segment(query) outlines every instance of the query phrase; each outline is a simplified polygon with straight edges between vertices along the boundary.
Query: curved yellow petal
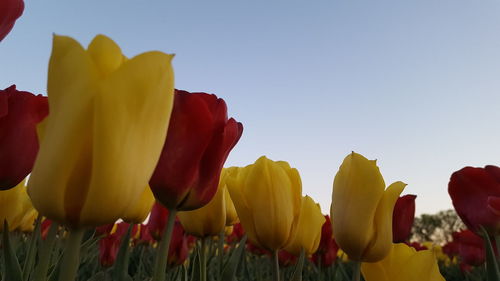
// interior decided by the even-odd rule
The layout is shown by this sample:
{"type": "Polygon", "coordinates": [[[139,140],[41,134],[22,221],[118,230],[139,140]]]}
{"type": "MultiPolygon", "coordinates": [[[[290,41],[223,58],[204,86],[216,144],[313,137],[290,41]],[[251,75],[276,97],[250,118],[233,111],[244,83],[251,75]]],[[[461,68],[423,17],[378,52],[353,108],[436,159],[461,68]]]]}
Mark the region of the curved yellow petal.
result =
{"type": "Polygon", "coordinates": [[[114,206],[106,211],[106,216],[119,218],[141,193],[143,187],[147,185],[158,160],[164,141],[170,115],[173,98],[173,73],[170,63],[172,56],[158,52],[150,52],[134,57],[123,64],[120,68],[101,83],[101,94],[95,97],[94,115],[92,174],[89,191],[84,205],[82,209],[81,224],[101,224],[104,220],[95,221],[98,213],[103,212],[94,206],[101,206],[111,198],[123,202],[120,206],[114,206]],[[116,159],[128,159],[117,163],[116,159]],[[99,188],[103,186],[109,187],[105,189],[99,188]]]}
{"type": "Polygon", "coordinates": [[[361,270],[366,281],[390,281],[394,280],[403,281],[444,281],[444,278],[440,274],[436,259],[431,250],[417,251],[408,245],[401,243],[399,244],[393,244],[389,253],[385,258],[377,262],[373,263],[366,262],[362,263],[361,270]]]}
{"type": "Polygon", "coordinates": [[[92,97],[97,93],[96,80],[96,70],[91,60],[80,44],[71,38],[62,36],[53,36],[53,49],[49,65],[49,74],[48,83],[50,115],[44,121],[45,133],[40,143],[40,149],[29,182],[28,191],[36,209],[49,216],[61,220],[65,219],[65,192],[68,182],[82,183],[81,192],[86,193],[85,179],[88,163],[81,163],[78,168],[76,163],[88,155],[89,136],[92,128],[88,126],[88,119],[91,114],[92,97]],[[33,186],[38,186],[44,188],[30,188],[33,186]]]}
{"type": "Polygon", "coordinates": [[[376,226],[373,239],[365,250],[363,256],[363,260],[367,262],[372,262],[380,260],[387,255],[391,248],[392,242],[392,219],[394,206],[401,193],[405,188],[406,184],[402,182],[395,182],[388,187],[378,205],[375,215],[374,222],[376,226]]]}
{"type": "Polygon", "coordinates": [[[299,255],[302,249],[304,249],[307,256],[308,255],[313,254],[318,248],[321,237],[321,232],[325,219],[318,204],[315,203],[312,198],[308,196],[303,196],[297,226],[297,231],[292,236],[285,248],[287,251],[295,255],[299,255]]]}
{"type": "Polygon", "coordinates": [[[231,172],[226,181],[227,188],[232,199],[239,218],[242,225],[247,235],[249,240],[254,244],[258,246],[262,247],[259,243],[256,234],[253,216],[252,212],[249,207],[247,201],[245,197],[244,191],[247,187],[245,185],[246,178],[253,165],[249,165],[243,168],[238,168],[231,172]]]}

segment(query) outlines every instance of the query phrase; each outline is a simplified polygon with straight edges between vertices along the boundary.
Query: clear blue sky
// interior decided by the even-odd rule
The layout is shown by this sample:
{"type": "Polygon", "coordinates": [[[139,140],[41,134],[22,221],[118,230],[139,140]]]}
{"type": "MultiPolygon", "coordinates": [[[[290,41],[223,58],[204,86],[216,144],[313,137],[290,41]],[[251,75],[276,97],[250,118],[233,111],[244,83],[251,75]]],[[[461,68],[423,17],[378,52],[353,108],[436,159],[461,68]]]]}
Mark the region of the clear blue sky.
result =
{"type": "Polygon", "coordinates": [[[15,83],[19,89],[45,94],[48,62],[51,49],[52,33],[72,36],[86,46],[97,33],[108,35],[118,43],[128,57],[153,49],[175,54],[176,88],[214,93],[226,100],[231,115],[244,124],[245,130],[241,140],[227,161],[227,165],[247,165],[263,154],[275,160],[285,160],[300,170],[303,181],[303,193],[311,195],[328,212],[333,178],[344,157],[353,150],[372,159],[376,158],[387,183],[399,180],[409,183],[404,193],[417,194],[417,213],[431,213],[452,207],[446,188],[450,174],[466,165],[481,166],[500,163],[500,0],[336,1],[229,0],[191,1],[181,0],[157,1],[121,0],[51,1],[28,1],[25,12],[9,35],[0,44],[0,89],[15,83]]]}

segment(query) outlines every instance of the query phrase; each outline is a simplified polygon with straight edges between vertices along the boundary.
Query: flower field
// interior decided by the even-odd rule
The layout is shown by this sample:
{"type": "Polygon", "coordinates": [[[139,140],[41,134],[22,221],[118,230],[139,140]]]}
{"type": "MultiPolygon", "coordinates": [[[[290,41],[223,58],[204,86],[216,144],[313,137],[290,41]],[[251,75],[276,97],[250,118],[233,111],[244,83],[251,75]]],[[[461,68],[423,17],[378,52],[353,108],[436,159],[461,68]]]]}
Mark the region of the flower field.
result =
{"type": "MultiPolygon", "coordinates": [[[[231,152],[245,136],[244,125],[229,115],[231,105],[214,94],[179,90],[174,87],[174,55],[156,51],[148,51],[128,58],[117,43],[105,35],[96,35],[88,46],[82,46],[74,37],[53,35],[52,50],[48,64],[47,95],[36,95],[12,85],[0,91],[0,230],[0,276],[3,281],[141,280],[162,281],[265,281],[269,280],[340,281],[481,280],[500,281],[500,170],[499,166],[467,167],[451,172],[447,189],[455,209],[429,215],[414,216],[419,194],[405,194],[406,182],[386,182],[377,162],[357,152],[347,151],[332,176],[330,213],[325,215],[316,200],[304,192],[300,173],[293,163],[262,156],[245,166],[229,168],[225,163],[231,152]]],[[[15,22],[23,14],[23,0],[1,0],[0,5],[0,41],[15,30],[15,22]]]]}

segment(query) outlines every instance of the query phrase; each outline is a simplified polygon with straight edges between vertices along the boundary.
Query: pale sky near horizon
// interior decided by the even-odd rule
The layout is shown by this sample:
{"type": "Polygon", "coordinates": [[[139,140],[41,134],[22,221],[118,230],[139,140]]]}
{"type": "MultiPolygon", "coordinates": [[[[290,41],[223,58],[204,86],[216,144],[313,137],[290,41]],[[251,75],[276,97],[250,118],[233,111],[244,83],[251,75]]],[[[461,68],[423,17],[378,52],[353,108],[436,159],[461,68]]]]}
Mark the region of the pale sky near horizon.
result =
{"type": "Polygon", "coordinates": [[[177,89],[214,93],[227,101],[229,114],[244,124],[243,137],[230,156],[225,166],[250,164],[263,154],[274,160],[286,160],[300,171],[303,182],[303,194],[311,195],[328,212],[334,175],[345,156],[354,150],[370,159],[376,159],[387,184],[400,180],[408,184],[404,194],[417,194],[417,214],[432,213],[452,207],[447,191],[447,184],[451,173],[465,166],[500,165],[500,0],[420,0],[308,1],[304,0],[158,1],[117,0],[57,1],[51,0],[33,1],[27,0],[25,11],[10,34],[0,44],[0,89],[15,83],[19,89],[39,93],[46,92],[47,67],[53,33],[71,36],[86,46],[96,34],[102,33],[114,39],[129,57],[152,49],[176,54],[174,61],[177,89]]]}

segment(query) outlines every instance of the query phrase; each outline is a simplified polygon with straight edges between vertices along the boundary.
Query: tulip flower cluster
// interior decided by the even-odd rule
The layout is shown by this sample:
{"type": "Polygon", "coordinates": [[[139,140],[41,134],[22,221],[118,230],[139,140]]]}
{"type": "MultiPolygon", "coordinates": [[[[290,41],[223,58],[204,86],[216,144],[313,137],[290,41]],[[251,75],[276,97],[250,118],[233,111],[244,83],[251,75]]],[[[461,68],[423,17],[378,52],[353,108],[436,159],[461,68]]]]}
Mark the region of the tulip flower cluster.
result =
{"type": "MultiPolygon", "coordinates": [[[[411,231],[414,222],[416,194],[400,196],[407,184],[397,181],[387,186],[376,162],[354,152],[347,155],[334,175],[330,216],[324,214],[311,196],[305,195],[299,171],[286,161],[275,161],[263,156],[247,166],[223,168],[227,158],[242,136],[243,124],[228,116],[228,106],[222,98],[202,92],[192,93],[174,88],[173,56],[159,51],[146,52],[130,58],[124,55],[117,43],[103,35],[97,35],[86,48],[71,37],[54,35],[48,70],[47,97],[17,90],[15,84],[0,92],[0,212],[2,239],[1,280],[154,280],[345,280],[360,280],[361,273],[366,281],[413,280],[444,280],[439,267],[455,267],[457,259],[465,275],[486,263],[489,280],[500,280],[495,243],[491,243],[500,233],[500,168],[491,165],[484,168],[467,167],[452,174],[448,189],[456,211],[469,229],[453,233],[453,240],[443,246],[413,239],[411,231]]],[[[0,3],[0,42],[11,31],[24,9],[23,0],[6,0],[0,3]]]]}

